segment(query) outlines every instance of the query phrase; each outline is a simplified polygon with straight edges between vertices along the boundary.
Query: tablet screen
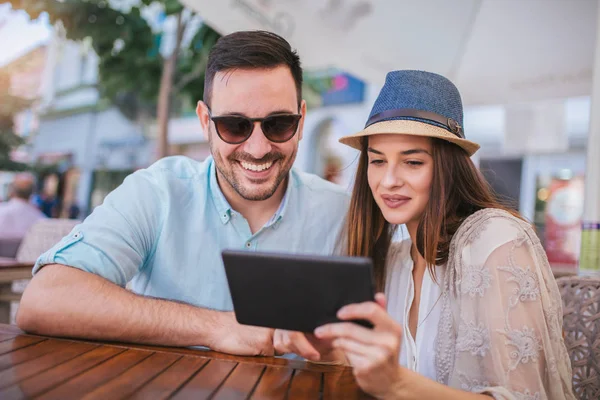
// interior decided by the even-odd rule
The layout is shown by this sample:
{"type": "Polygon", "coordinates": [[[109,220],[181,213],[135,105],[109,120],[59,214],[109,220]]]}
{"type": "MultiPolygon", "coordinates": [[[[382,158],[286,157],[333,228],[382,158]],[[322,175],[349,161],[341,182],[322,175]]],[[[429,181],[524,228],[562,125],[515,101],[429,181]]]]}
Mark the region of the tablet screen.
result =
{"type": "MultiPolygon", "coordinates": [[[[306,332],[312,332],[319,326],[339,320],[336,316],[338,310],[348,304],[374,300],[374,288],[372,274],[372,263],[369,258],[315,255],[229,250],[223,250],[222,256],[236,316],[239,323],[250,325],[306,332]]],[[[371,326],[367,321],[354,321],[366,326],[371,326]]]]}

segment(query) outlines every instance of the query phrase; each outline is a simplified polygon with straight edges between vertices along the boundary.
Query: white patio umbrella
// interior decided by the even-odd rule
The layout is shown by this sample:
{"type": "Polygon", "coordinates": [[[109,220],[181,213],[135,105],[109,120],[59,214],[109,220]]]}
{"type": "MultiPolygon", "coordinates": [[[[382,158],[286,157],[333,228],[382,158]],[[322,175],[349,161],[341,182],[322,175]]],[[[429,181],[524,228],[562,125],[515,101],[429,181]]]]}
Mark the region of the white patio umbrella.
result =
{"type": "Polygon", "coordinates": [[[185,4],[198,12],[207,23],[223,34],[249,29],[264,29],[280,33],[297,49],[306,68],[338,67],[372,83],[381,84],[387,72],[396,69],[422,69],[446,75],[460,87],[465,104],[494,104],[590,94],[596,29],[596,0],[306,0],[182,0],[185,4]]]}

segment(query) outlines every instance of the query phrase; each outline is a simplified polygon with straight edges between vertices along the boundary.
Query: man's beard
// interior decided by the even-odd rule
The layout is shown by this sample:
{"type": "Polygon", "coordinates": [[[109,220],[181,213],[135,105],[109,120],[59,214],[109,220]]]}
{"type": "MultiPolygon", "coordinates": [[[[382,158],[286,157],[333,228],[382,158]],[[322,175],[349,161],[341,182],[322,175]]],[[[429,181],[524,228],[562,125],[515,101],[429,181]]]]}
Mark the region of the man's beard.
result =
{"type": "Polygon", "coordinates": [[[287,177],[295,159],[297,150],[287,158],[280,152],[273,152],[269,153],[260,159],[256,159],[245,153],[236,151],[228,156],[227,159],[223,159],[213,146],[211,140],[211,152],[215,161],[215,166],[220,174],[235,191],[241,197],[246,200],[255,201],[261,201],[266,200],[273,196],[281,184],[287,177]],[[269,181],[261,183],[259,188],[253,188],[243,182],[246,178],[240,176],[241,172],[235,172],[236,164],[240,165],[241,161],[257,164],[261,164],[273,162],[273,165],[269,168],[279,168],[279,173],[274,178],[269,178],[269,181]]]}

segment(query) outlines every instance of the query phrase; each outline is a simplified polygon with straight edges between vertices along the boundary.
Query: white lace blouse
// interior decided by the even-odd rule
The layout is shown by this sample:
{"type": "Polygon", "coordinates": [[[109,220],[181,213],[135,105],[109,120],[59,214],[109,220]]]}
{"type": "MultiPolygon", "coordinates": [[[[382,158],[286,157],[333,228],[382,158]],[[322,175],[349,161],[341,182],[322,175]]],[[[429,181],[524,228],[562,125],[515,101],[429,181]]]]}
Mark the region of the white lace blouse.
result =
{"type": "Polygon", "coordinates": [[[418,320],[417,338],[412,338],[408,326],[408,317],[414,294],[409,240],[393,244],[388,256],[386,290],[389,314],[404,327],[400,358],[401,364],[430,378],[450,386],[468,391],[491,394],[497,399],[526,400],[557,399],[575,399],[572,390],[572,374],[569,358],[562,337],[562,309],[560,295],[544,251],[536,235],[530,225],[501,210],[484,209],[467,218],[453,237],[447,266],[436,266],[436,283],[426,271],[423,279],[418,320]]]}

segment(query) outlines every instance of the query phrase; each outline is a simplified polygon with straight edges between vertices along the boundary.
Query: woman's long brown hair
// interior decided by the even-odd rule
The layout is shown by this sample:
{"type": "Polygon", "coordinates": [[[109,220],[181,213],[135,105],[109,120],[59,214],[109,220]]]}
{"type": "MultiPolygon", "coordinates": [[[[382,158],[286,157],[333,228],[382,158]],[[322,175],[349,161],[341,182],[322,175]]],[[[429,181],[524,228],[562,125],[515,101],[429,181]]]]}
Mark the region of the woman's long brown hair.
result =
{"type": "MultiPolygon", "coordinates": [[[[464,219],[475,212],[485,208],[493,208],[505,210],[521,219],[517,212],[500,202],[485,179],[477,169],[465,151],[457,145],[443,140],[432,138],[433,175],[429,199],[417,230],[416,247],[425,260],[429,270],[433,275],[435,265],[443,265],[448,261],[450,241],[464,219]]],[[[378,291],[384,291],[386,275],[385,267],[387,255],[396,227],[386,221],[373,196],[369,186],[367,177],[368,161],[367,149],[368,139],[364,137],[344,232],[348,255],[352,256],[371,257],[374,268],[374,280],[378,291]]]]}

